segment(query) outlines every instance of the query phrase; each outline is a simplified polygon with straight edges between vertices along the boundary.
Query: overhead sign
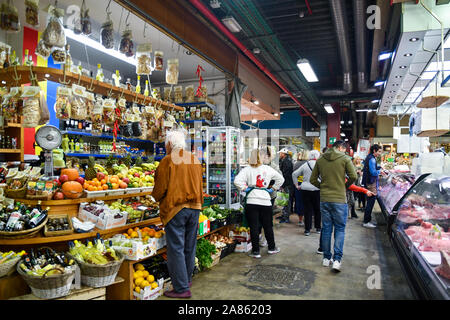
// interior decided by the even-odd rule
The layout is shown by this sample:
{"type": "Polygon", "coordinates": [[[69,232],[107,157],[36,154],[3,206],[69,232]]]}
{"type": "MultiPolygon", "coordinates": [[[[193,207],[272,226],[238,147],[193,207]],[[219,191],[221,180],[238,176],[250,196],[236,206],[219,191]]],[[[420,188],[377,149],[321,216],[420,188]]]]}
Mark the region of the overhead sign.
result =
{"type": "Polygon", "coordinates": [[[320,136],[320,132],[316,131],[306,131],[306,136],[309,137],[318,137],[320,136]]]}

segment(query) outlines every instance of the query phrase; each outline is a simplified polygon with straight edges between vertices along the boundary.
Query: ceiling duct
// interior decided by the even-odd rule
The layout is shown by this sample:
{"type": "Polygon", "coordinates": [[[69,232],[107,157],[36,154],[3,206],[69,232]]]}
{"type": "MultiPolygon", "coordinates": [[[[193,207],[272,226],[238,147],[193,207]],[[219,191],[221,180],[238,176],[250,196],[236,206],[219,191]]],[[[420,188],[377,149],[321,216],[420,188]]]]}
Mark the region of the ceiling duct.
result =
{"type": "Polygon", "coordinates": [[[329,0],[329,3],[334,26],[336,31],[337,42],[341,63],[343,75],[343,89],[335,89],[318,91],[319,95],[326,96],[341,96],[350,94],[352,91],[352,74],[350,49],[350,45],[348,35],[348,23],[346,15],[345,0],[329,0]]]}
{"type": "Polygon", "coordinates": [[[366,12],[367,0],[353,0],[354,19],[355,31],[355,43],[356,51],[357,67],[358,91],[361,93],[375,93],[378,91],[374,88],[368,89],[368,75],[366,69],[366,59],[367,55],[366,40],[367,35],[366,20],[366,12]]]}

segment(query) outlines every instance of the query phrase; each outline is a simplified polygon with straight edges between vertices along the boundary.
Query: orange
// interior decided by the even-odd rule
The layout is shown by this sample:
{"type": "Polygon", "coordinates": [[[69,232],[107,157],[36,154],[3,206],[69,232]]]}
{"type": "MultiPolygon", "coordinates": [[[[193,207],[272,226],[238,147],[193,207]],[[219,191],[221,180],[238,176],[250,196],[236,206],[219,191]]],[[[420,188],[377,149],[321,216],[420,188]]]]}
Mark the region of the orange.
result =
{"type": "Polygon", "coordinates": [[[132,238],[137,238],[138,237],[138,233],[135,231],[133,231],[130,236],[132,238]]]}
{"type": "Polygon", "coordinates": [[[87,190],[88,188],[88,191],[94,191],[94,188],[96,188],[92,186],[88,186],[87,190]]]}
{"type": "Polygon", "coordinates": [[[112,183],[113,190],[114,189],[118,189],[119,187],[120,186],[116,183],[112,183]]]}
{"type": "Polygon", "coordinates": [[[119,181],[117,177],[112,177],[110,180],[111,183],[114,184],[118,184],[119,181]]]}
{"type": "Polygon", "coordinates": [[[108,185],[104,184],[103,184],[102,188],[103,190],[107,190],[108,189],[108,185]]]}
{"type": "Polygon", "coordinates": [[[107,184],[106,179],[103,179],[100,181],[102,185],[106,184],[106,182],[107,184]]]}
{"type": "Polygon", "coordinates": [[[98,182],[99,180],[96,178],[95,177],[92,181],[94,182],[98,182]]]}
{"type": "Polygon", "coordinates": [[[88,189],[88,185],[89,186],[86,182],[83,184],[83,188],[85,189],[88,189]]]}
{"type": "Polygon", "coordinates": [[[133,231],[132,227],[131,229],[130,227],[127,231],[128,235],[131,235],[133,231]]]}
{"type": "Polygon", "coordinates": [[[139,227],[135,227],[134,230],[135,231],[137,232],[139,229],[139,227]]]}

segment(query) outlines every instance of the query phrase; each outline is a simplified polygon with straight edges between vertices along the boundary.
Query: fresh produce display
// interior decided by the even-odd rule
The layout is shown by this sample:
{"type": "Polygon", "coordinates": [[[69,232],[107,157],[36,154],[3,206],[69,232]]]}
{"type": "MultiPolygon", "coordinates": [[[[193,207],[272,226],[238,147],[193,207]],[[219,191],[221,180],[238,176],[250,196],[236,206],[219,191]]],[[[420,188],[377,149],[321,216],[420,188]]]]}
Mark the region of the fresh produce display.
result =
{"type": "Polygon", "coordinates": [[[104,265],[110,262],[120,260],[116,254],[115,250],[111,247],[111,243],[109,246],[105,245],[104,240],[97,235],[94,245],[90,240],[86,245],[76,240],[73,242],[69,242],[69,253],[76,259],[82,262],[99,265],[104,265]]]}
{"type": "Polygon", "coordinates": [[[133,273],[133,280],[134,278],[133,286],[133,290],[138,293],[140,293],[142,289],[143,290],[149,286],[151,290],[159,288],[158,287],[158,283],[155,281],[157,280],[153,274],[150,274],[150,272],[146,270],[145,266],[139,263],[134,266],[133,273]]]}
{"type": "Polygon", "coordinates": [[[240,234],[244,232],[249,233],[251,228],[247,227],[239,226],[241,227],[237,227],[231,231],[236,234],[240,234]]]}
{"type": "Polygon", "coordinates": [[[124,199],[120,199],[110,204],[108,207],[110,210],[122,212],[127,212],[128,216],[127,217],[127,221],[130,221],[135,222],[136,220],[140,220],[143,216],[143,210],[139,210],[136,206],[132,207],[134,206],[127,204],[124,203],[124,199]]]}
{"type": "Polygon", "coordinates": [[[221,219],[225,218],[231,213],[231,209],[228,209],[220,208],[219,205],[213,205],[209,207],[202,210],[201,214],[205,216],[211,221],[213,221],[217,219],[221,219]]]}
{"type": "Polygon", "coordinates": [[[48,215],[50,208],[42,209],[39,204],[35,207],[29,207],[19,202],[17,202],[8,206],[0,211],[0,231],[12,232],[15,231],[21,231],[34,228],[38,226],[45,220],[48,215]]]}
{"type": "Polygon", "coordinates": [[[114,219],[119,219],[123,217],[123,212],[127,212],[124,210],[120,210],[119,208],[113,209],[107,205],[105,205],[103,201],[96,201],[95,203],[83,204],[80,205],[82,210],[86,211],[91,214],[101,219],[104,219],[109,215],[113,216],[114,219]]]}
{"type": "Polygon", "coordinates": [[[217,249],[220,249],[226,247],[227,244],[233,244],[233,239],[229,238],[229,237],[218,234],[212,234],[205,238],[206,239],[211,243],[214,244],[217,249]]]}
{"type": "Polygon", "coordinates": [[[72,272],[75,267],[75,262],[71,259],[67,257],[64,253],[60,253],[56,252],[51,249],[47,248],[43,248],[37,250],[31,249],[29,254],[24,254],[21,261],[19,263],[20,268],[29,275],[32,275],[41,277],[45,274],[49,275],[56,274],[62,274],[68,272],[72,272]]]}
{"type": "Polygon", "coordinates": [[[147,227],[141,228],[137,227],[133,228],[135,229],[129,228],[126,233],[123,233],[126,239],[133,239],[140,240],[144,243],[147,243],[150,238],[160,238],[164,236],[165,232],[164,230],[159,228],[156,226],[150,226],[152,227],[147,227]]]}
{"type": "Polygon", "coordinates": [[[23,250],[19,252],[10,251],[6,252],[1,252],[0,250],[0,265],[4,263],[6,263],[18,257],[21,257],[27,253],[23,250]]]}
{"type": "Polygon", "coordinates": [[[59,188],[53,196],[53,200],[60,200],[64,198],[71,199],[75,199],[80,198],[83,194],[83,185],[85,181],[83,177],[80,177],[78,170],[74,168],[66,168],[61,170],[61,173],[59,179],[55,180],[59,188]]]}
{"type": "Polygon", "coordinates": [[[196,256],[198,259],[198,263],[200,271],[209,267],[210,267],[213,261],[211,255],[217,253],[216,245],[212,244],[208,239],[202,238],[197,241],[196,250],[196,256]]]}

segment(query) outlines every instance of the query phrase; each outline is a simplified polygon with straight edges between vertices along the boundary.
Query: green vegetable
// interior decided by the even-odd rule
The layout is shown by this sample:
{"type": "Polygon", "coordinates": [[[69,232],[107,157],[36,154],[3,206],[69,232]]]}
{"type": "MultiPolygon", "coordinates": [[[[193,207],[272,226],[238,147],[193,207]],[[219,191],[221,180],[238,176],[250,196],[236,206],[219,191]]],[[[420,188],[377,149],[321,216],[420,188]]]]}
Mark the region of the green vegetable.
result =
{"type": "Polygon", "coordinates": [[[202,238],[197,241],[196,252],[196,257],[198,258],[200,270],[207,268],[212,264],[213,260],[211,256],[211,255],[216,253],[217,251],[215,245],[211,244],[207,239],[202,238]]]}

